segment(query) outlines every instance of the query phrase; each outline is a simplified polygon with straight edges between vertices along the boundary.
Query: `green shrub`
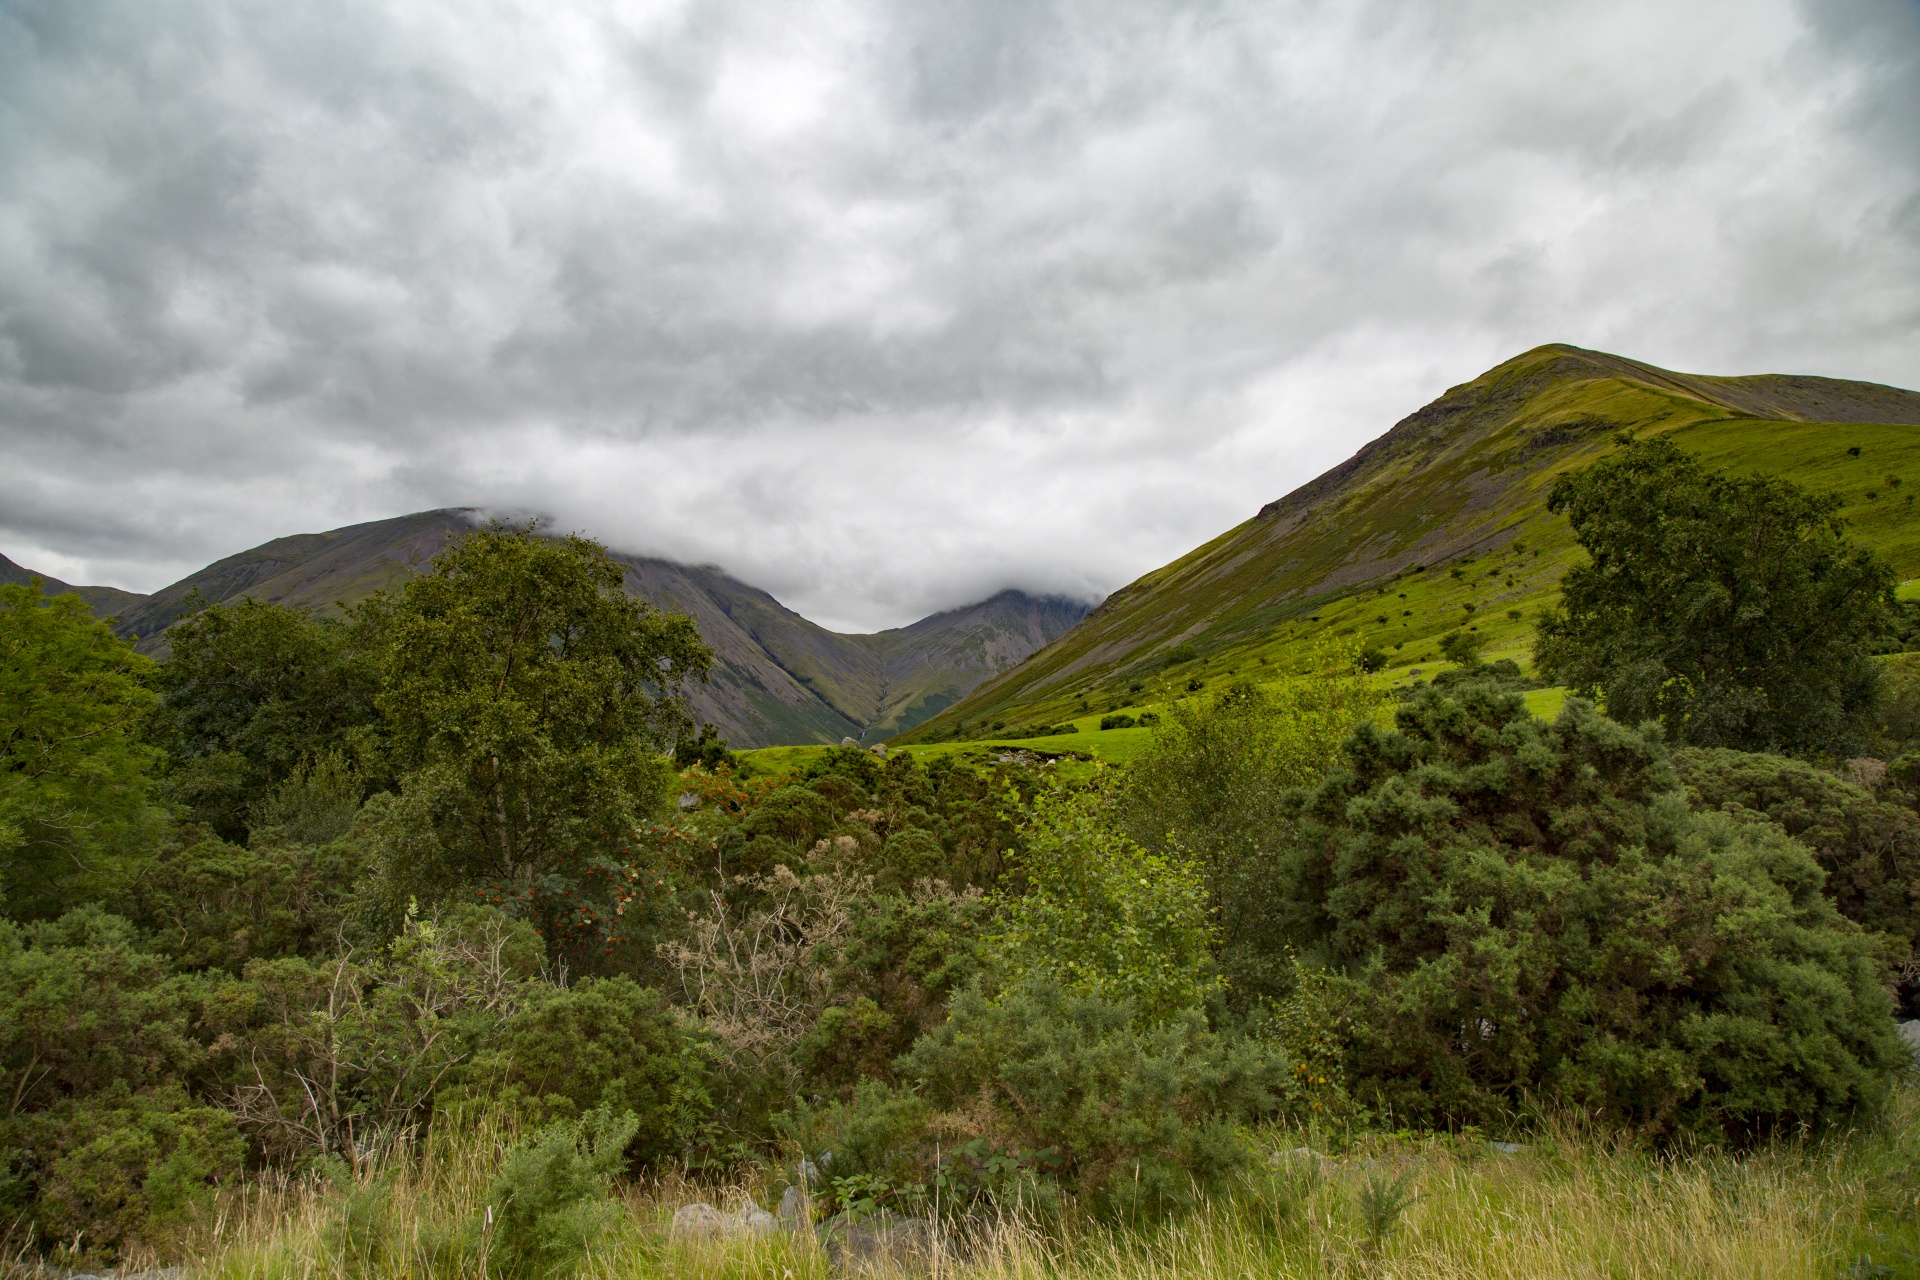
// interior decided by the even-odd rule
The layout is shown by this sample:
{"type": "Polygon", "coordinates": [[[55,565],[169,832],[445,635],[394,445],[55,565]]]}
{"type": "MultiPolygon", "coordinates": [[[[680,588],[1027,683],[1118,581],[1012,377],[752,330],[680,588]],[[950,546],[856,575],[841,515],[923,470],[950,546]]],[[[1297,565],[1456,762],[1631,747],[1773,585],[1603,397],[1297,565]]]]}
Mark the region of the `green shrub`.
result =
{"type": "Polygon", "coordinates": [[[280,844],[261,835],[250,849],[228,844],[203,826],[187,825],[153,855],[128,868],[108,900],[121,914],[152,934],[155,946],[187,969],[218,968],[238,974],[251,959],[284,955],[321,956],[335,950],[366,861],[352,841],[322,846],[280,844]]]}
{"type": "Polygon", "coordinates": [[[1238,1128],[1280,1108],[1298,1064],[1272,1044],[1214,1033],[1200,1012],[1191,1009],[1145,1027],[1130,1004],[1068,992],[1052,982],[1033,981],[1007,992],[997,1003],[972,990],[955,998],[948,1022],[916,1043],[899,1067],[921,1083],[920,1095],[938,1109],[963,1108],[976,1127],[985,1106],[993,1126],[984,1136],[997,1152],[1042,1154],[1069,1187],[1109,1214],[1160,1213],[1222,1184],[1247,1158],[1238,1128]]]}
{"type": "Polygon", "coordinates": [[[633,1115],[596,1109],[574,1122],[551,1125],[510,1150],[486,1198],[491,1220],[490,1261],[507,1278],[570,1275],[619,1211],[609,1200],[613,1180],[625,1162],[623,1154],[639,1126],[633,1115]]]}
{"type": "Polygon", "coordinates": [[[1358,1099],[1387,1108],[1398,1122],[1484,1121],[1540,1096],[1650,1130],[1747,1131],[1833,1122],[1878,1103],[1905,1053],[1895,1036],[1870,937],[1840,916],[1820,891],[1821,871],[1806,850],[1776,831],[1688,810],[1656,730],[1628,731],[1575,698],[1551,726],[1530,717],[1517,695],[1467,683],[1449,695],[1427,688],[1398,711],[1393,732],[1364,725],[1344,748],[1347,762],[1303,803],[1287,876],[1293,928],[1306,956],[1333,969],[1351,1002],[1354,1034],[1347,1062],[1358,1099]]]}
{"type": "Polygon", "coordinates": [[[22,1126],[22,1137],[44,1162],[37,1176],[38,1199],[30,1214],[37,1232],[47,1240],[80,1242],[82,1252],[111,1259],[133,1242],[165,1247],[210,1207],[214,1186],[240,1172],[245,1146],[231,1115],[219,1108],[192,1104],[177,1084],[135,1095],[116,1087],[82,1105],[70,1104],[22,1126]]]}
{"type": "Polygon", "coordinates": [[[1885,802],[1834,775],[1801,762],[1775,756],[1696,748],[1675,752],[1674,765],[1695,806],[1727,812],[1739,818],[1771,821],[1808,848],[1826,874],[1825,891],[1844,916],[1900,942],[1902,955],[1911,955],[1920,932],[1915,900],[1920,897],[1920,814],[1896,804],[1885,802]]]}
{"type": "Polygon", "coordinates": [[[1102,731],[1114,729],[1134,727],[1137,723],[1136,719],[1131,715],[1123,713],[1104,715],[1098,725],[1102,731]]]}
{"type": "Polygon", "coordinates": [[[1260,1000],[1284,998],[1293,986],[1287,934],[1276,927],[1283,918],[1276,865],[1286,827],[1282,801],[1288,790],[1317,782],[1355,725],[1372,717],[1386,695],[1354,666],[1352,651],[1331,646],[1315,654],[1313,673],[1273,686],[1238,685],[1215,696],[1173,704],[1144,753],[1124,773],[1117,784],[1113,820],[1132,840],[1151,852],[1198,863],[1208,894],[1208,906],[1219,931],[1219,965],[1227,980],[1229,999],[1242,1014],[1260,1000]]]}
{"type": "Polygon", "coordinates": [[[1075,992],[1129,1003],[1144,1019],[1155,1020],[1201,1005],[1220,985],[1212,954],[1213,933],[1207,889],[1196,864],[1177,850],[1151,854],[1116,827],[1109,798],[1097,793],[1059,793],[1039,798],[1028,831],[1028,850],[1022,862],[1027,891],[1007,904],[1003,931],[990,940],[989,962],[1009,984],[1040,976],[1075,992]]]}
{"type": "Polygon", "coordinates": [[[0,1123],[0,1149],[6,1152],[5,1208],[47,1241],[80,1241],[80,1252],[112,1259],[130,1242],[166,1243],[202,1209],[212,1184],[237,1171],[243,1149],[231,1116],[192,1101],[183,1086],[205,1068],[208,1054],[196,1034],[206,1007],[226,986],[175,974],[166,958],[154,952],[130,924],[93,907],[26,929],[0,922],[0,1069],[6,1072],[9,1110],[0,1123]]]}
{"type": "Polygon", "coordinates": [[[492,1046],[480,1053],[466,1077],[464,1090],[490,1097],[519,1097],[570,1120],[598,1108],[634,1118],[628,1154],[639,1161],[677,1153],[694,1138],[710,1112],[710,1055],[702,1039],[685,1027],[657,992],[620,977],[586,980],[569,989],[541,987],[505,1022],[492,1046]]]}
{"type": "Polygon", "coordinates": [[[797,1143],[804,1157],[820,1172],[819,1207],[829,1214],[844,1209],[858,1217],[879,1210],[922,1212],[935,1178],[939,1151],[929,1125],[934,1113],[926,1100],[911,1092],[899,1091],[876,1080],[865,1080],[856,1085],[848,1100],[815,1107],[803,1102],[777,1120],[778,1128],[797,1143]]]}

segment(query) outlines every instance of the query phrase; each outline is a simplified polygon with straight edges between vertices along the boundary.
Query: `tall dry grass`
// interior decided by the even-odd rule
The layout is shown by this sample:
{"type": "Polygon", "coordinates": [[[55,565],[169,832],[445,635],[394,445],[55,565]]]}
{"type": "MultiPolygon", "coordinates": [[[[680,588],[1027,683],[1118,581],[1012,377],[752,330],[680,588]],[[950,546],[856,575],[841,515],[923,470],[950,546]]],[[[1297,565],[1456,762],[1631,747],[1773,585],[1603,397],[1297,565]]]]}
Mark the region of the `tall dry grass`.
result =
{"type": "MultiPolygon", "coordinates": [[[[1218,1280],[1246,1276],[1493,1280],[1861,1277],[1920,1276],[1920,1089],[1902,1086],[1883,1120],[1869,1129],[1817,1139],[1787,1137],[1747,1152],[1660,1153],[1568,1123],[1550,1126],[1518,1153],[1503,1154],[1482,1141],[1448,1137],[1341,1140],[1338,1154],[1297,1154],[1301,1134],[1266,1132],[1254,1173],[1184,1218],[1162,1223],[1107,1224],[1072,1216],[1050,1223],[990,1222],[934,1260],[932,1271],[971,1280],[1218,1280]],[[1394,1214],[1395,1184],[1413,1198],[1394,1214]]],[[[486,1274],[484,1253],[447,1244],[484,1221],[485,1195],[513,1134],[486,1118],[438,1133],[422,1150],[398,1146],[355,1180],[292,1179],[254,1183],[210,1224],[189,1266],[195,1276],[363,1280],[486,1274]]],[[[811,1280],[832,1274],[827,1258],[809,1234],[688,1246],[667,1241],[673,1208],[696,1199],[736,1204],[748,1194],[765,1204],[776,1189],[770,1170],[750,1170],[730,1186],[697,1185],[676,1178],[628,1189],[611,1229],[581,1267],[583,1277],[661,1276],[698,1280],[811,1280]]]]}

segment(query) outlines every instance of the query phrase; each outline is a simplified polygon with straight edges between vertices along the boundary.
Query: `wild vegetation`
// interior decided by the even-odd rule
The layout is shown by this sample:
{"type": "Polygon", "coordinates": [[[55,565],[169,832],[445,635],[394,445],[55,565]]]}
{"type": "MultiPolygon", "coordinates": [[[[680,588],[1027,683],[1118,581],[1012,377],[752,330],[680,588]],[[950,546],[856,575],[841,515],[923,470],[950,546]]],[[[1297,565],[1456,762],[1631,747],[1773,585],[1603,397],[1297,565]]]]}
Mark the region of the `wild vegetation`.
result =
{"type": "MultiPolygon", "coordinates": [[[[1218,681],[1164,707],[1126,766],[1066,768],[1041,753],[828,749],[791,768],[748,762],[688,716],[686,691],[711,662],[689,620],[636,603],[596,544],[493,525],[447,548],[428,569],[333,620],[248,600],[199,609],[174,625],[164,663],[138,657],[75,599],[0,586],[0,1072],[0,1197],[13,1261],[67,1266],[182,1261],[216,1275],[824,1274],[853,1237],[918,1224],[944,1267],[1010,1274],[1894,1275],[1920,1248],[1912,1168],[1920,1101],[1895,1017],[1914,1014],[1920,908],[1920,760],[1898,708],[1904,686],[1864,656],[1905,634],[1883,570],[1790,485],[1728,486],[1655,447],[1620,453],[1565,485],[1598,585],[1541,628],[1542,660],[1584,661],[1589,689],[1546,721],[1527,710],[1527,673],[1457,633],[1449,670],[1394,691],[1358,645],[1320,644],[1299,677],[1218,681]],[[1761,681],[1699,647],[1695,601],[1797,554],[1852,568],[1863,589],[1828,645],[1788,644],[1761,681]],[[1648,654],[1621,648],[1626,632],[1670,639],[1654,657],[1745,710],[1697,733],[1697,704],[1636,703],[1648,654]],[[792,1191],[798,1212],[773,1231],[674,1236],[666,1220],[689,1200],[771,1203],[792,1191]],[[1726,540],[1694,560],[1608,541],[1639,505],[1688,513],[1687,537],[1726,540]],[[1768,507],[1811,514],[1787,553],[1737,533],[1768,507]],[[1613,570],[1656,556],[1663,578],[1613,570]]],[[[1740,614],[1754,637],[1798,635],[1810,606],[1794,570],[1740,614]]]]}

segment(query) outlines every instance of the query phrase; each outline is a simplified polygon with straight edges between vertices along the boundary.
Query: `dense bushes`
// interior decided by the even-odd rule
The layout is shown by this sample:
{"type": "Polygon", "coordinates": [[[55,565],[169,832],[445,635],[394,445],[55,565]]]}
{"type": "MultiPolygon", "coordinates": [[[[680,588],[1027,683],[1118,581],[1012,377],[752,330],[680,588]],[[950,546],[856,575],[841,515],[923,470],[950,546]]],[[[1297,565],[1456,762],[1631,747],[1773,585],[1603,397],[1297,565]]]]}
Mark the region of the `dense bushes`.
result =
{"type": "Polygon", "coordinates": [[[133,1243],[165,1245],[210,1198],[213,1185],[238,1173],[244,1148],[232,1114],[193,1100],[186,1086],[208,1081],[211,1065],[203,1022],[208,1006],[223,996],[223,982],[175,973],[168,959],[152,951],[126,921],[87,907],[27,929],[0,921],[0,1057],[10,1106],[0,1125],[0,1208],[27,1222],[42,1239],[79,1243],[88,1252],[111,1258],[133,1243]]]}
{"type": "Polygon", "coordinates": [[[1558,1100],[1642,1129],[1753,1130],[1800,1122],[1828,1123],[1876,1102],[1904,1051],[1894,1037],[1870,937],[1842,918],[1820,891],[1822,873],[1805,849],[1774,830],[1689,811],[1656,732],[1625,730],[1575,699],[1551,726],[1528,717],[1518,696],[1468,684],[1449,695],[1425,689],[1399,711],[1392,732],[1364,725],[1346,747],[1347,765],[1300,802],[1297,843],[1287,869],[1290,925],[1308,957],[1338,972],[1353,1007],[1352,1082],[1358,1096],[1409,1122],[1484,1121],[1535,1098],[1558,1100]]]}
{"type": "Polygon", "coordinates": [[[1246,1152],[1237,1127],[1278,1110],[1301,1063],[1272,1042],[1215,1033],[1199,1009],[1188,1007],[1146,1026],[1130,1003],[1070,992],[1038,979],[1018,986],[994,1002],[973,991],[956,998],[948,1021],[917,1043],[901,1064],[933,1106],[949,1110],[971,1109],[955,1125],[994,1151],[1052,1153],[1047,1165],[1071,1188],[1107,1210],[1157,1212],[1188,1201],[1242,1165],[1246,1152]]]}
{"type": "Polygon", "coordinates": [[[493,1041],[461,1075],[464,1094],[511,1107],[519,1099],[533,1110],[570,1121],[597,1109],[631,1117],[627,1154],[641,1160],[680,1154],[695,1139],[713,1107],[710,1094],[711,1056],[701,1036],[688,1032],[658,992],[620,976],[589,980],[569,989],[539,986],[503,1024],[493,1041]]]}
{"type": "Polygon", "coordinates": [[[1869,929],[1884,933],[1896,944],[1895,961],[1911,959],[1920,929],[1920,812],[1882,800],[1827,771],[1785,758],[1719,749],[1690,749],[1675,753],[1674,764],[1693,804],[1701,809],[1725,812],[1739,820],[1772,822],[1809,849],[1825,874],[1825,892],[1843,914],[1869,929]]]}
{"type": "Polygon", "coordinates": [[[683,624],[628,607],[614,566],[585,542],[541,543],[528,529],[486,529],[417,580],[334,627],[268,605],[210,611],[181,627],[149,739],[167,744],[168,770],[140,743],[147,668],[70,605],[0,598],[12,754],[0,773],[0,850],[12,922],[0,921],[0,1208],[73,1256],[61,1262],[177,1247],[243,1167],[317,1171],[342,1182],[336,1260],[345,1275],[411,1266],[560,1275],[581,1257],[615,1175],[669,1162],[687,1171],[771,1156],[783,1138],[797,1142],[828,1177],[818,1190],[832,1208],[1082,1205],[1110,1215],[1149,1216],[1219,1188],[1247,1157],[1246,1127],[1270,1120],[1485,1122],[1537,1101],[1653,1132],[1743,1133],[1830,1123],[1872,1105],[1900,1057],[1880,983],[1912,971],[1920,883],[1920,759],[1852,763],[1854,785],[1812,766],[1727,751],[1682,752],[1572,702],[1556,724],[1528,717],[1516,693],[1531,683],[1513,662],[1470,663],[1406,695],[1396,729],[1376,725],[1384,700],[1351,651],[1327,650],[1309,676],[1189,698],[1140,715],[1154,730],[1138,760],[1086,782],[1062,768],[885,758],[849,746],[816,755],[805,769],[745,778],[713,735],[676,734],[686,764],[676,780],[665,752],[679,729],[679,682],[705,661],[683,624]],[[373,1170],[461,1137],[522,1136],[488,1194],[497,1213],[401,1242],[379,1224],[386,1192],[373,1170]]]}

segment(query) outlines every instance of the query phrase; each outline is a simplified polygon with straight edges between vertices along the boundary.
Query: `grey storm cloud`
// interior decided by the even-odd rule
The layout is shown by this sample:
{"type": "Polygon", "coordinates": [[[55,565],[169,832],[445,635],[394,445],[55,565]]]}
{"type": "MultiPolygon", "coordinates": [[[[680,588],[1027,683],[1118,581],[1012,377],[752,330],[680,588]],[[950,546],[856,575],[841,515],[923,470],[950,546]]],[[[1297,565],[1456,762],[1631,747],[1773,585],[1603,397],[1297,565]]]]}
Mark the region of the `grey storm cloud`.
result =
{"type": "Polygon", "coordinates": [[[1911,0],[1365,4],[1301,3],[618,3],[612,0],[358,0],[295,6],[249,0],[0,0],[0,551],[66,578],[148,589],[264,538],[446,504],[541,512],[623,549],[719,563],[821,622],[854,630],[890,625],[1012,585],[1095,597],[1218,533],[1326,467],[1449,385],[1540,342],[1570,341],[1700,372],[1802,371],[1920,385],[1920,7],[1911,0]]]}

